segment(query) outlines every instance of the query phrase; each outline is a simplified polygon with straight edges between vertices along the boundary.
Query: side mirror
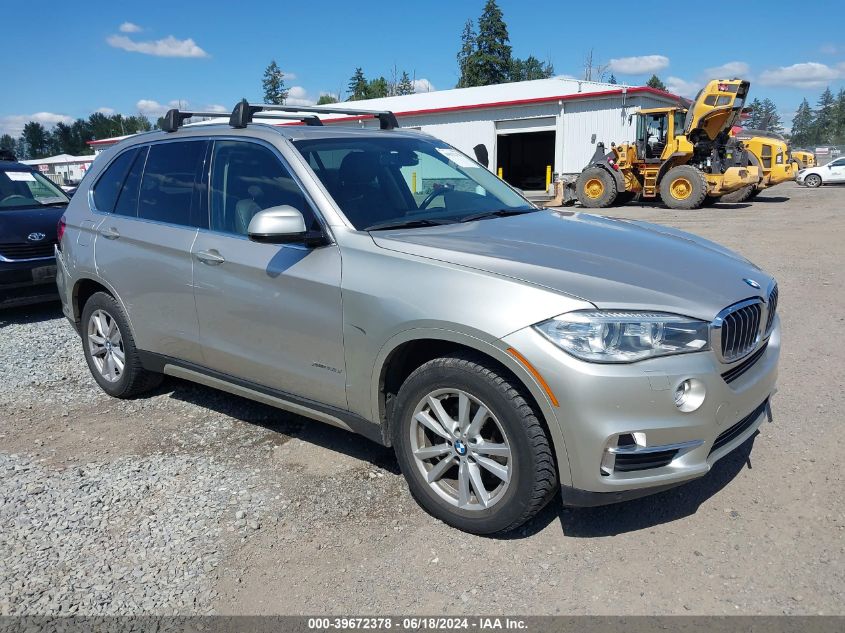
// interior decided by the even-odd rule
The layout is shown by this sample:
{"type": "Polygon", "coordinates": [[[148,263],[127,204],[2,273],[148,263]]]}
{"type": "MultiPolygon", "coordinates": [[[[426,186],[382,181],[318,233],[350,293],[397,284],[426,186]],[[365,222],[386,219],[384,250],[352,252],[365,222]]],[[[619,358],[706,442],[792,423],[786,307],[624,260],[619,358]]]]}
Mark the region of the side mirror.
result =
{"type": "Polygon", "coordinates": [[[248,226],[248,235],[250,240],[263,243],[280,244],[302,241],[306,238],[306,228],[304,218],[300,211],[288,205],[271,207],[258,212],[252,218],[248,226]]]}
{"type": "Polygon", "coordinates": [[[484,144],[477,144],[473,149],[477,161],[485,167],[489,168],[489,156],[487,148],[484,144]]]}

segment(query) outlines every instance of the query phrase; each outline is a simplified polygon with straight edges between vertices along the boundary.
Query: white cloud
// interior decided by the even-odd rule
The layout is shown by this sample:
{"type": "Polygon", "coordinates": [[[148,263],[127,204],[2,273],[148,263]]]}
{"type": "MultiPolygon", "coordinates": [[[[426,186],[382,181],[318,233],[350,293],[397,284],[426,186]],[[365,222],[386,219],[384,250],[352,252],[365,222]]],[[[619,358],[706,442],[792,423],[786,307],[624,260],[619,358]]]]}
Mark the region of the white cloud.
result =
{"type": "Polygon", "coordinates": [[[301,86],[291,86],[288,90],[288,96],[286,100],[286,105],[300,105],[305,106],[314,104],[316,100],[309,96],[307,90],[301,86]]]}
{"type": "Polygon", "coordinates": [[[0,116],[0,134],[9,134],[17,138],[21,133],[26,123],[33,121],[40,123],[47,128],[51,128],[57,123],[71,124],[74,119],[70,116],[48,112],[39,112],[31,114],[0,116]]]}
{"type": "Polygon", "coordinates": [[[171,100],[164,104],[160,103],[156,100],[142,99],[136,102],[136,107],[139,113],[149,117],[156,118],[165,114],[171,108],[188,109],[190,106],[189,102],[184,100],[171,100]]]}
{"type": "Polygon", "coordinates": [[[215,112],[227,113],[231,111],[231,109],[219,104],[212,104],[203,109],[204,111],[215,112]]]}
{"type": "Polygon", "coordinates": [[[119,27],[119,31],[125,33],[134,33],[142,31],[141,27],[131,22],[126,21],[122,23],[119,27]]]}
{"type": "Polygon", "coordinates": [[[826,86],[829,82],[845,78],[845,67],[841,64],[836,69],[824,64],[815,62],[805,62],[771,70],[767,70],[760,74],[759,82],[764,85],[801,87],[805,88],[826,86]]]}
{"type": "Polygon", "coordinates": [[[647,55],[643,56],[637,56],[611,59],[609,63],[609,70],[623,74],[631,74],[635,75],[644,74],[655,73],[668,67],[670,62],[668,57],[661,55],[647,55]]]}
{"type": "Polygon", "coordinates": [[[719,66],[706,69],[705,72],[710,79],[728,79],[748,76],[750,69],[749,65],[745,62],[739,61],[731,61],[719,66]]]}
{"type": "Polygon", "coordinates": [[[665,83],[668,92],[682,96],[692,98],[696,95],[702,84],[694,81],[687,81],[681,78],[669,76],[664,83],[665,83]]]}
{"type": "Polygon", "coordinates": [[[95,110],[95,112],[103,114],[107,116],[111,116],[117,112],[112,108],[108,107],[101,107],[95,110]]]}
{"type": "Polygon", "coordinates": [[[196,44],[194,40],[190,38],[182,40],[178,39],[171,35],[165,38],[153,41],[136,41],[126,36],[120,35],[111,35],[106,40],[110,46],[131,52],[163,57],[202,58],[209,57],[208,53],[196,44]]]}
{"type": "Polygon", "coordinates": [[[413,87],[415,93],[430,92],[437,90],[432,83],[426,78],[422,78],[420,79],[415,79],[412,81],[413,87]]]}

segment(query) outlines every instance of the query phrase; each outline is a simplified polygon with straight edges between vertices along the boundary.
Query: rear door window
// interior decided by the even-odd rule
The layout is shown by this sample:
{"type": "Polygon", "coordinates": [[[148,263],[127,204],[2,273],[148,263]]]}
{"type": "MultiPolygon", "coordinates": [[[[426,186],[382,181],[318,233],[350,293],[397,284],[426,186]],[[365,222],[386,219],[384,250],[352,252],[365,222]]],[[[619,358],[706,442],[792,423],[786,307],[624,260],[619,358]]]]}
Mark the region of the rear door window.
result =
{"type": "Polygon", "coordinates": [[[94,186],[93,191],[94,204],[97,210],[104,212],[112,212],[128,172],[138,152],[136,147],[122,153],[107,167],[94,186]]]}
{"type": "Polygon", "coordinates": [[[150,146],[141,182],[138,204],[138,217],[143,219],[185,226],[197,226],[196,218],[192,218],[192,207],[195,185],[200,179],[207,146],[207,142],[203,140],[185,141],[155,144],[150,146]]]}
{"type": "Polygon", "coordinates": [[[137,217],[139,192],[140,184],[148,151],[148,147],[144,147],[138,151],[125,179],[114,208],[114,213],[117,214],[132,217],[137,217]]]}

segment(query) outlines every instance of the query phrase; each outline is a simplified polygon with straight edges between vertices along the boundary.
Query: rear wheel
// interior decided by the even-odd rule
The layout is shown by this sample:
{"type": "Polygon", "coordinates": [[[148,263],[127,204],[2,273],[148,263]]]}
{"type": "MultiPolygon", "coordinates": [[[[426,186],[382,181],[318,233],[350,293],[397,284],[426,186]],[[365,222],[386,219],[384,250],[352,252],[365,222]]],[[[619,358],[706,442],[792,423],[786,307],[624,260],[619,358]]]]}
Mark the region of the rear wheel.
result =
{"type": "Polygon", "coordinates": [[[821,177],[816,174],[810,174],[805,178],[804,183],[807,187],[814,188],[820,187],[822,185],[822,181],[821,177]]]}
{"type": "Polygon", "coordinates": [[[606,169],[599,167],[591,167],[584,170],[578,177],[576,184],[576,195],[582,206],[590,208],[605,208],[611,206],[617,198],[618,193],[615,179],[606,169]]]}
{"type": "Polygon", "coordinates": [[[635,198],[636,192],[624,191],[619,193],[618,193],[616,198],[614,202],[614,206],[623,206],[629,203],[635,198]]]}
{"type": "Polygon", "coordinates": [[[689,165],[680,165],[670,169],[664,176],[660,183],[660,190],[661,198],[668,207],[675,209],[695,209],[700,207],[704,201],[707,194],[707,184],[705,176],[701,171],[689,165]]]}
{"type": "Polygon", "coordinates": [[[163,375],[143,370],[128,320],[122,307],[112,296],[104,292],[99,292],[92,295],[84,305],[81,317],[81,331],[85,358],[94,379],[105,392],[112,396],[120,398],[128,398],[153,388],[161,382],[163,375]]]}
{"type": "Polygon", "coordinates": [[[510,374],[479,356],[468,354],[437,358],[421,366],[410,375],[398,393],[391,429],[396,455],[413,496],[425,510],[440,520],[467,532],[487,534],[515,529],[537,513],[552,497],[558,486],[555,467],[549,440],[534,410],[522,393],[522,388],[510,374]]]}

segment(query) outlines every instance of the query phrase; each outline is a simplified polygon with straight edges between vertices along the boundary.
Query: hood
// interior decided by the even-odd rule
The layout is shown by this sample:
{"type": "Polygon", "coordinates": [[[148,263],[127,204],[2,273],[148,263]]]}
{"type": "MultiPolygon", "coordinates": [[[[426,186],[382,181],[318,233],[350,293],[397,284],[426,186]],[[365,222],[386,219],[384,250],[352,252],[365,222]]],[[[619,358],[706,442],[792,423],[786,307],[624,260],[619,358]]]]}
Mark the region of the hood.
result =
{"type": "Polygon", "coordinates": [[[763,296],[772,278],[746,259],[712,242],[684,232],[643,222],[607,218],[590,214],[553,211],[540,211],[522,215],[426,228],[373,232],[372,237],[379,247],[465,266],[541,286],[554,291],[586,300],[603,309],[631,309],[667,311],[710,321],[726,306],[750,297],[763,296]],[[762,289],[756,289],[745,282],[745,277],[754,280],[762,289]]]}
{"type": "Polygon", "coordinates": [[[66,205],[26,209],[14,209],[0,208],[0,244],[16,244],[51,243],[55,242],[58,221],[66,209],[66,205]],[[45,237],[34,242],[28,237],[34,233],[43,233],[45,237]]]}

